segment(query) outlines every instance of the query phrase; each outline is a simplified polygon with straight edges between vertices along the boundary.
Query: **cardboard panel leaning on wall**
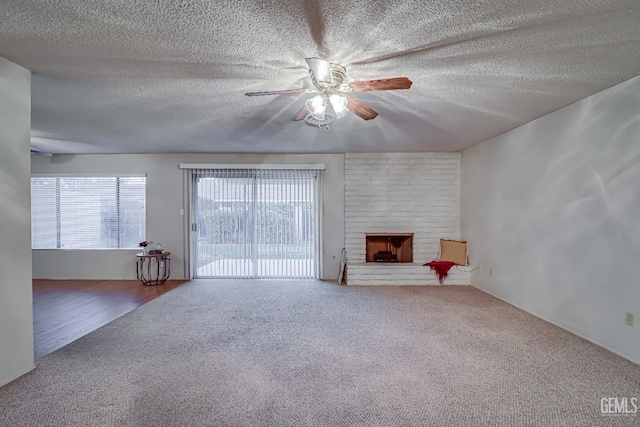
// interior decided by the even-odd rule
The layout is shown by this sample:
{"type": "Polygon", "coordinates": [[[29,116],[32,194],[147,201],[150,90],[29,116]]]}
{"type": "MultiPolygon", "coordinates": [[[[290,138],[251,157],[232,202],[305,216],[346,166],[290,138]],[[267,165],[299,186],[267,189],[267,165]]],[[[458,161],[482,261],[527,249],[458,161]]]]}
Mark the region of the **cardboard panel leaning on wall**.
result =
{"type": "MultiPolygon", "coordinates": [[[[178,168],[180,163],[253,164],[309,164],[322,163],[326,165],[324,185],[325,189],[325,209],[323,217],[323,278],[334,280],[337,276],[339,257],[344,244],[344,156],[340,154],[314,155],[234,154],[123,154],[119,155],[57,155],[50,158],[35,155],[31,166],[34,173],[147,173],[147,204],[146,239],[161,243],[165,249],[171,251],[171,278],[183,278],[187,276],[185,245],[185,225],[186,217],[180,214],[181,209],[188,210],[184,203],[184,171],[178,168]]],[[[33,250],[34,278],[71,279],[135,279],[135,256],[136,250],[67,251],[53,250],[33,250]]]]}
{"type": "Polygon", "coordinates": [[[30,72],[0,57],[0,146],[2,150],[0,157],[0,259],[0,387],[34,368],[33,345],[31,259],[30,237],[30,72]]]}

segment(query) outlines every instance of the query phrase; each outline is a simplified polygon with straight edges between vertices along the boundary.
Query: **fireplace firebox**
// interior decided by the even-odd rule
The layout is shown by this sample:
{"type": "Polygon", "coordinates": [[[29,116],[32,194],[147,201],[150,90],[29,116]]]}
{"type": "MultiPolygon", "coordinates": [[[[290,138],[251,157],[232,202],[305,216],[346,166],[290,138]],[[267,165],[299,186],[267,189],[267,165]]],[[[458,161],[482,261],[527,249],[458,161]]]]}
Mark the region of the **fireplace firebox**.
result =
{"type": "Polygon", "coordinates": [[[381,262],[404,263],[413,263],[413,233],[366,233],[366,262],[381,262]]]}

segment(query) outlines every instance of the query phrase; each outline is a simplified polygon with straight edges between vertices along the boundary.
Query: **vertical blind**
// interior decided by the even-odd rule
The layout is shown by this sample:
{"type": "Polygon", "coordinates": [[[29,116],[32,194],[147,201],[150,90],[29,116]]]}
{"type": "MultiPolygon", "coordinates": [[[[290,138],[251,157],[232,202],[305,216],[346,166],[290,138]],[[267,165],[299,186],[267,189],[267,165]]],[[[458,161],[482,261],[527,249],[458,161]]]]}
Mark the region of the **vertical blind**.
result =
{"type": "Polygon", "coordinates": [[[318,278],[318,175],[321,171],[314,169],[240,169],[225,168],[221,169],[192,169],[195,219],[193,224],[194,238],[195,277],[303,278],[318,278]]]}
{"type": "Polygon", "coordinates": [[[32,249],[101,249],[138,248],[145,235],[145,196],[146,178],[142,176],[33,176],[31,180],[31,201],[32,249]]]}

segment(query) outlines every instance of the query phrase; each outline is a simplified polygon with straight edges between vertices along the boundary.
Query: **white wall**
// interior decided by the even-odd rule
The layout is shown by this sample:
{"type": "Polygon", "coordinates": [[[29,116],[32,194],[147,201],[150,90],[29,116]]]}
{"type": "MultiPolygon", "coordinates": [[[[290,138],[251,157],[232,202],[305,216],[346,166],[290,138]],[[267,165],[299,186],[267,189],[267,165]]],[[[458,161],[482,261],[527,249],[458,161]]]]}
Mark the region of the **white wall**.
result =
{"type": "MultiPolygon", "coordinates": [[[[326,164],[325,179],[325,209],[323,225],[323,279],[335,279],[337,275],[339,256],[344,245],[344,156],[339,154],[313,155],[241,154],[132,154],[128,155],[56,155],[52,157],[33,156],[31,172],[38,173],[147,173],[147,240],[160,243],[171,252],[171,278],[185,278],[185,242],[184,217],[180,215],[180,209],[188,207],[184,205],[184,171],[179,169],[179,163],[309,164],[322,163],[326,164]]],[[[135,254],[138,250],[65,251],[57,250],[33,250],[33,274],[35,278],[65,279],[135,279],[135,254]]]]}
{"type": "Polygon", "coordinates": [[[472,283],[483,290],[640,364],[640,172],[640,78],[635,78],[463,152],[462,157],[462,206],[461,215],[462,237],[469,240],[471,265],[483,264],[483,269],[472,278],[472,283]],[[625,310],[635,314],[636,327],[626,326],[624,322],[625,310]],[[489,268],[494,268],[494,276],[489,276],[489,268]]]}
{"type": "Polygon", "coordinates": [[[30,234],[30,111],[31,107],[30,94],[30,72],[0,57],[0,148],[3,152],[0,156],[0,351],[0,387],[34,368],[33,341],[31,265],[30,234]]]}

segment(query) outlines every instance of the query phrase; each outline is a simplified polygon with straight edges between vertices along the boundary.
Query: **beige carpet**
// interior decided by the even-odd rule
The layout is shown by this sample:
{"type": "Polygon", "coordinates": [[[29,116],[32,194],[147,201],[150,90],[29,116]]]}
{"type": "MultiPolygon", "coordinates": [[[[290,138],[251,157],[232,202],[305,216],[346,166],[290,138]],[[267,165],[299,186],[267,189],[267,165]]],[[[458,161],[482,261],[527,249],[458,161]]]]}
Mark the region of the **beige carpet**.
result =
{"type": "Polygon", "coordinates": [[[150,425],[156,426],[544,426],[640,425],[640,415],[602,416],[599,403],[602,397],[640,397],[640,367],[471,287],[344,287],[321,281],[191,281],[39,361],[35,371],[0,389],[0,426],[150,425]]]}

